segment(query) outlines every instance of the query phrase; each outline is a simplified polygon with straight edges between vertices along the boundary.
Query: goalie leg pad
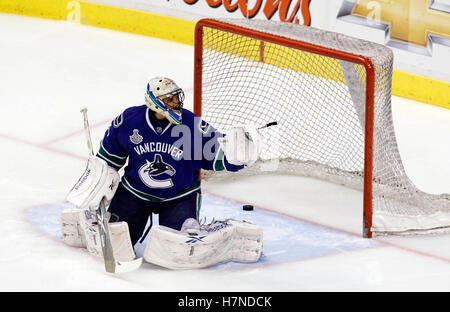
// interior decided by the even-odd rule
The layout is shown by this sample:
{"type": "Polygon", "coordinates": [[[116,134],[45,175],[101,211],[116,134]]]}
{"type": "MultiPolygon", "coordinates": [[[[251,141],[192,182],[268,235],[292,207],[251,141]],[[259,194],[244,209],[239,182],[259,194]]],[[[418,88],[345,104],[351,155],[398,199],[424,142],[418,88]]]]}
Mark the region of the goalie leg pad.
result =
{"type": "Polygon", "coordinates": [[[227,221],[219,221],[199,229],[194,227],[188,228],[183,227],[181,231],[177,231],[163,226],[156,226],[152,227],[144,254],[144,259],[148,262],[162,266],[171,269],[191,269],[208,267],[220,263],[229,261],[256,262],[261,257],[263,232],[259,226],[245,222],[233,220],[227,221]]]}
{"type": "Polygon", "coordinates": [[[234,220],[230,220],[228,221],[236,227],[234,238],[233,253],[233,260],[243,262],[254,262],[258,261],[261,255],[263,246],[263,232],[262,228],[252,223],[234,220]]]}
{"type": "MultiPolygon", "coordinates": [[[[120,222],[114,222],[109,224],[112,246],[115,259],[119,261],[130,261],[135,259],[135,254],[131,240],[128,225],[125,221],[120,222]]],[[[86,247],[89,252],[95,256],[103,257],[103,256],[99,231],[94,214],[87,210],[85,210],[79,214],[80,226],[84,234],[86,243],[86,247]]]]}
{"type": "Polygon", "coordinates": [[[86,242],[84,232],[80,225],[79,217],[81,210],[79,209],[66,209],[60,214],[61,220],[61,229],[63,242],[68,245],[75,247],[86,247],[86,242]]]}

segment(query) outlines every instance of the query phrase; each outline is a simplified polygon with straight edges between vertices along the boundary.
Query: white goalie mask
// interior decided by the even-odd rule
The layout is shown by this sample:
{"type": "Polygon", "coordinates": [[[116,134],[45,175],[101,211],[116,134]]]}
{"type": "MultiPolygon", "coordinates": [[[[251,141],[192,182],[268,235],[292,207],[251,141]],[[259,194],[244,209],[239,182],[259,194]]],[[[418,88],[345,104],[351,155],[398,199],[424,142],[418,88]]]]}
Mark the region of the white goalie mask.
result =
{"type": "Polygon", "coordinates": [[[148,84],[145,96],[146,104],[151,110],[166,117],[172,124],[181,124],[182,116],[182,110],[184,98],[184,93],[180,87],[171,79],[162,77],[157,77],[150,80],[148,84]]]}

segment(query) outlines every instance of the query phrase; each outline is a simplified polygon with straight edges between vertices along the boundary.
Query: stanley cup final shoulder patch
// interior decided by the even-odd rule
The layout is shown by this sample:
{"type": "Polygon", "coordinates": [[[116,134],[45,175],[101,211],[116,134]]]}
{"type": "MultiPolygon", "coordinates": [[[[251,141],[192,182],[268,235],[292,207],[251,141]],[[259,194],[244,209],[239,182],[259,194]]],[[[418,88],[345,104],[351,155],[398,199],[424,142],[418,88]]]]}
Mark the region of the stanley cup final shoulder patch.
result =
{"type": "Polygon", "coordinates": [[[138,144],[139,144],[143,141],[143,137],[139,134],[139,130],[138,129],[134,129],[133,132],[134,133],[130,136],[129,137],[131,142],[137,145],[138,144]]]}

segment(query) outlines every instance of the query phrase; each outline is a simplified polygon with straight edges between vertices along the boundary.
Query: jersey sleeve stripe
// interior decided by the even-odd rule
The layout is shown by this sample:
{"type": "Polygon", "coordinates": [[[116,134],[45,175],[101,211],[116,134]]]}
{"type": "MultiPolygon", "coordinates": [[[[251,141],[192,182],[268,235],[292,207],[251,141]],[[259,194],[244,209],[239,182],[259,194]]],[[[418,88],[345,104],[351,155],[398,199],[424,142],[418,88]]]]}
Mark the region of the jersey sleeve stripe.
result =
{"type": "Polygon", "coordinates": [[[224,153],[222,149],[223,148],[219,148],[218,153],[217,151],[213,166],[214,171],[222,171],[225,169],[224,158],[224,153]]]}
{"type": "Polygon", "coordinates": [[[96,156],[99,157],[104,160],[111,166],[119,170],[124,165],[120,165],[113,162],[107,158],[105,157],[99,152],[96,156]]]}
{"type": "Polygon", "coordinates": [[[104,152],[111,157],[123,160],[127,160],[126,159],[128,156],[127,155],[123,156],[119,156],[109,152],[103,145],[103,141],[101,141],[100,144],[100,148],[103,149],[104,152]]]}
{"type": "Polygon", "coordinates": [[[101,143],[100,148],[98,153],[101,158],[114,165],[115,166],[119,167],[119,168],[124,166],[126,162],[126,157],[124,158],[119,158],[114,156],[106,151],[102,145],[101,143]]]}

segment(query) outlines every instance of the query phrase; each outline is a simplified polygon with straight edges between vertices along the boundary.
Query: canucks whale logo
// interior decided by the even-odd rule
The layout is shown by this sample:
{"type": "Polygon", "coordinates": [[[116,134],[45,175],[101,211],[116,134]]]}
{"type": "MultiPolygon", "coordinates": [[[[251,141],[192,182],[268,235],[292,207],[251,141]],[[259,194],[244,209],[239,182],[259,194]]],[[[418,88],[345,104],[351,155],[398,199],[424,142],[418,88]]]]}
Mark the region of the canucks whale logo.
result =
{"type": "Polygon", "coordinates": [[[146,185],[152,188],[169,188],[173,186],[173,182],[170,178],[166,179],[161,179],[155,178],[163,175],[167,175],[172,176],[177,172],[174,168],[168,164],[164,162],[162,156],[159,154],[155,154],[154,160],[151,162],[146,159],[146,164],[141,167],[138,172],[141,179],[146,185]]]}

